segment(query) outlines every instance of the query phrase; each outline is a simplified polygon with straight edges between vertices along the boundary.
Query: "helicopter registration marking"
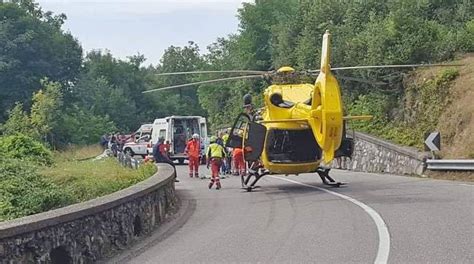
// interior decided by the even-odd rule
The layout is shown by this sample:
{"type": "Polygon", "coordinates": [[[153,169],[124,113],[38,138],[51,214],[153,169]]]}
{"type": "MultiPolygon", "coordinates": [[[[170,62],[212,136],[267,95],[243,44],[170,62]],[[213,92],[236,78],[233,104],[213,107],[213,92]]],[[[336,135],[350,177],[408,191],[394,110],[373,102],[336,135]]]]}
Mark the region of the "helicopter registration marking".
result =
{"type": "Polygon", "coordinates": [[[296,181],[275,176],[266,176],[273,178],[293,183],[312,188],[320,190],[333,195],[337,196],[350,202],[362,208],[372,219],[375,223],[377,228],[379,240],[378,251],[374,263],[378,264],[381,263],[387,263],[390,249],[390,235],[387,227],[382,217],[373,209],[367,205],[355,199],[345,195],[319,187],[308,184],[303,183],[296,181]]]}

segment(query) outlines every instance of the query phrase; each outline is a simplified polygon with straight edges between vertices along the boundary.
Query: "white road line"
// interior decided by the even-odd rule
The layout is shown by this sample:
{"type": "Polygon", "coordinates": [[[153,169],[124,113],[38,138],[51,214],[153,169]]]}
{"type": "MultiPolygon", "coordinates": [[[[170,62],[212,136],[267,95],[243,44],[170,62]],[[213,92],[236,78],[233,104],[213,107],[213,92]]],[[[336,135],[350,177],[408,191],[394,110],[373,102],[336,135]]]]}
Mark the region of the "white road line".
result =
{"type": "Polygon", "coordinates": [[[388,260],[390,249],[390,235],[387,227],[384,221],[380,215],[373,209],[367,205],[355,199],[345,195],[332,191],[326,189],[292,180],[274,176],[267,176],[269,177],[297,184],[316,189],[323,191],[349,201],[362,208],[372,219],[374,221],[377,228],[379,240],[378,251],[374,263],[379,264],[388,262],[388,260]]]}

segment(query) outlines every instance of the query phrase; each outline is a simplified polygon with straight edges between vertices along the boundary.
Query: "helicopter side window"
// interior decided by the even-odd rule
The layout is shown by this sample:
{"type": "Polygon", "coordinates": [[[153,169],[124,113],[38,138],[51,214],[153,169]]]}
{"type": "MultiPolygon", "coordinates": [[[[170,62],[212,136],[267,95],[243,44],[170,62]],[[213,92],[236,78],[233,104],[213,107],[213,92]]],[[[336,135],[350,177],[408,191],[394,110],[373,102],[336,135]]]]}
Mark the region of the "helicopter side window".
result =
{"type": "Polygon", "coordinates": [[[245,114],[240,114],[235,121],[233,126],[229,135],[229,139],[227,142],[226,146],[228,147],[237,148],[242,147],[243,143],[243,136],[247,136],[244,132],[247,128],[248,124],[250,120],[249,116],[245,114]]]}

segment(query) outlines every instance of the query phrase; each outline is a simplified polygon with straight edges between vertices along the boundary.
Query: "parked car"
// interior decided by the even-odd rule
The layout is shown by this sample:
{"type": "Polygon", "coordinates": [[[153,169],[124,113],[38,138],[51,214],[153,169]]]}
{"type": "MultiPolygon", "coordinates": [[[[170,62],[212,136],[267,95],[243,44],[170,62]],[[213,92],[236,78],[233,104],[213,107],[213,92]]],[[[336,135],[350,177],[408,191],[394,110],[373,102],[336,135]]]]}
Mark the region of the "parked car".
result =
{"type": "Polygon", "coordinates": [[[141,155],[144,159],[148,154],[149,153],[148,148],[150,140],[150,136],[149,135],[145,135],[133,141],[128,142],[124,144],[123,151],[124,153],[129,155],[132,156],[137,155],[141,155]]]}

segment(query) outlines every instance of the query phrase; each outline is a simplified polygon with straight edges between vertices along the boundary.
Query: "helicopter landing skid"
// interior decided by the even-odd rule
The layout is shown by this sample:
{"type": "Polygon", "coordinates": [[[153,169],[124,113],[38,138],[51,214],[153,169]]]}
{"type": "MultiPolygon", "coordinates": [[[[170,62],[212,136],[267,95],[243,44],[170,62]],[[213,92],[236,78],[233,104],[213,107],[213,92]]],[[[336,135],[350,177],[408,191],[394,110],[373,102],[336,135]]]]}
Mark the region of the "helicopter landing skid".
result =
{"type": "Polygon", "coordinates": [[[249,175],[245,176],[241,176],[241,180],[242,188],[245,189],[249,192],[256,188],[259,188],[259,186],[255,186],[256,183],[264,176],[269,174],[270,173],[266,170],[260,171],[261,170],[256,170],[253,172],[249,173],[249,175]],[[249,185],[248,185],[253,175],[255,177],[251,184],[249,185]]]}
{"type": "Polygon", "coordinates": [[[330,168],[326,168],[318,167],[318,169],[316,171],[320,177],[323,183],[323,184],[334,187],[339,187],[342,185],[346,185],[346,183],[342,182],[337,182],[331,177],[329,175],[330,168]]]}
{"type": "Polygon", "coordinates": [[[246,192],[250,192],[255,189],[260,188],[262,187],[260,186],[252,186],[254,187],[249,186],[245,186],[241,188],[248,191],[246,192]]]}

